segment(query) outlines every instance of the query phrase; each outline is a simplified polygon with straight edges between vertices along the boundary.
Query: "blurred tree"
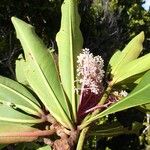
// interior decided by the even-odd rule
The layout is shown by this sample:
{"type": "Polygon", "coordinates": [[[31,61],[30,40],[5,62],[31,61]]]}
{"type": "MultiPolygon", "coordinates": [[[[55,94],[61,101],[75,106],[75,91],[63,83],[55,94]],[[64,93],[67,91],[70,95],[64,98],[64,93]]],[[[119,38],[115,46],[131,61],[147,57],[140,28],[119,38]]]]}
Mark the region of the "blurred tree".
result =
{"type": "MultiPolygon", "coordinates": [[[[96,54],[101,54],[105,60],[109,60],[110,57],[114,51],[118,48],[122,48],[133,36],[137,34],[142,30],[146,33],[147,38],[145,44],[145,48],[147,51],[150,47],[150,44],[148,38],[150,35],[150,12],[146,11],[142,6],[145,0],[134,0],[130,1],[122,0],[81,0],[80,3],[81,24],[81,28],[83,35],[85,41],[84,46],[88,48],[96,54]]],[[[37,32],[43,39],[47,46],[55,46],[55,35],[59,29],[60,21],[61,16],[60,11],[61,4],[63,0],[26,0],[22,1],[18,0],[12,1],[8,0],[4,0],[0,2],[0,52],[2,52],[0,56],[0,64],[1,74],[8,76],[9,74],[13,74],[13,68],[12,68],[15,64],[11,65],[12,61],[16,58],[21,51],[20,45],[15,37],[15,33],[10,20],[11,16],[16,16],[26,21],[35,26],[37,32]]]]}
{"type": "Polygon", "coordinates": [[[18,55],[18,54],[22,52],[22,50],[20,44],[16,38],[15,32],[11,22],[11,16],[15,16],[35,26],[36,30],[40,37],[42,37],[47,46],[53,46],[55,37],[56,34],[59,29],[60,23],[60,14],[61,0],[26,0],[22,1],[18,0],[13,1],[7,0],[2,0],[4,1],[0,1],[0,53],[1,51],[0,60],[0,74],[14,78],[14,62],[18,55]]]}
{"type": "Polygon", "coordinates": [[[148,38],[146,37],[150,37],[150,12],[145,10],[142,6],[144,2],[144,0],[134,0],[130,1],[122,0],[94,0],[88,1],[84,0],[86,1],[81,1],[80,9],[82,17],[82,21],[81,28],[84,36],[85,42],[85,46],[90,48],[93,52],[98,53],[100,53],[104,58],[108,59],[117,48],[123,48],[125,43],[126,43],[137,34],[141,31],[144,31],[146,35],[145,48],[147,51],[149,48],[150,42],[148,38]]]}

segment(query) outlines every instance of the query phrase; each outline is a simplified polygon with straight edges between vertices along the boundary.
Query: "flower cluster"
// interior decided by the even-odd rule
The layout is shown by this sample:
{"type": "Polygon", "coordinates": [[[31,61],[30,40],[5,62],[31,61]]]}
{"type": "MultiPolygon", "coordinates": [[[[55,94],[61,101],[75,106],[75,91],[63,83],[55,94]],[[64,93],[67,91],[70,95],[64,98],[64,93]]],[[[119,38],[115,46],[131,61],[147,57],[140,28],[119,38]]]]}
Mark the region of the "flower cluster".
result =
{"type": "Polygon", "coordinates": [[[92,53],[90,53],[89,49],[85,48],[80,54],[77,58],[77,76],[79,78],[79,82],[84,86],[84,91],[89,91],[89,89],[92,93],[99,94],[99,90],[100,90],[99,86],[100,86],[105,73],[103,69],[104,64],[103,59],[99,55],[94,57],[92,53]]]}
{"type": "Polygon", "coordinates": [[[125,90],[122,90],[118,91],[114,91],[111,93],[110,94],[105,104],[106,107],[107,105],[107,107],[116,102],[122,99],[123,98],[128,96],[128,94],[125,90]]]}
{"type": "Polygon", "coordinates": [[[129,94],[124,90],[119,91],[121,92],[115,91],[114,90],[113,95],[119,99],[120,100],[122,98],[127,96],[129,94]]]}
{"type": "Polygon", "coordinates": [[[103,69],[104,63],[102,58],[100,57],[102,56],[93,56],[92,52],[91,54],[89,50],[90,49],[85,48],[79,55],[77,58],[77,81],[81,84],[80,93],[80,97],[78,109],[78,123],[81,122],[84,117],[90,112],[94,110],[100,99],[104,90],[103,84],[102,81],[105,73],[103,69]]]}

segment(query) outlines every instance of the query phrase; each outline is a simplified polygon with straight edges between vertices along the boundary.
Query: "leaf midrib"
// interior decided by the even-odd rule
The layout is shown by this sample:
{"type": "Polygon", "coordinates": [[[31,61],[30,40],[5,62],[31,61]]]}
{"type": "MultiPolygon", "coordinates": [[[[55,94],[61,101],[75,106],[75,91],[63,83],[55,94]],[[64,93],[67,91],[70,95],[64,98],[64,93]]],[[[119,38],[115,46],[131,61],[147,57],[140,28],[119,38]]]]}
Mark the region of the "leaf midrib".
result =
{"type": "MultiPolygon", "coordinates": [[[[13,106],[13,104],[18,108],[26,112],[27,113],[31,113],[29,114],[35,115],[39,117],[39,112],[36,111],[31,109],[31,108],[18,104],[11,102],[10,102],[10,106],[12,104],[13,106]]],[[[2,105],[5,105],[9,107],[7,104],[7,102],[8,102],[10,101],[7,101],[0,99],[0,103],[1,101],[2,105]]]]}
{"type": "MultiPolygon", "coordinates": [[[[75,102],[74,87],[74,81],[75,77],[74,72],[74,64],[73,49],[73,45],[74,47],[73,42],[72,36],[73,37],[71,30],[72,32],[72,27],[71,12],[72,12],[71,8],[71,6],[69,10],[68,8],[69,12],[70,24],[70,41],[71,45],[69,46],[71,46],[71,50],[70,53],[71,53],[70,57],[71,67],[70,65],[71,69],[71,92],[72,106],[74,121],[76,121],[76,106],[75,102]]],[[[70,3],[69,7],[70,5],[71,5],[70,3]]]]}
{"type": "Polygon", "coordinates": [[[55,101],[56,102],[58,102],[59,106],[61,106],[60,108],[64,110],[63,111],[65,110],[62,108],[62,106],[57,97],[54,91],[48,81],[46,77],[45,76],[45,75],[42,70],[40,66],[35,60],[36,60],[32,53],[33,52],[30,52],[35,63],[35,64],[37,67],[39,71],[38,72],[40,73],[46,87],[48,87],[49,90],[47,90],[51,93],[50,94],[55,101]],[[50,92],[51,91],[53,92],[50,92]]]}
{"type": "MultiPolygon", "coordinates": [[[[64,111],[62,112],[66,115],[61,115],[64,117],[65,116],[66,119],[69,120],[69,123],[71,127],[72,125],[71,121],[68,117],[68,116],[62,107],[62,106],[54,93],[54,92],[49,84],[49,82],[47,82],[47,78],[46,80],[44,73],[43,75],[43,70],[42,72],[41,68],[38,63],[37,63],[32,51],[30,51],[31,56],[32,54],[33,60],[39,71],[42,76],[43,80],[44,79],[44,85],[46,82],[46,85],[48,85],[49,90],[53,92],[50,92],[50,94],[54,99],[56,103],[60,105],[57,105],[57,108],[59,106],[60,109],[64,111]],[[43,76],[44,75],[44,77],[43,76]]],[[[26,38],[23,33],[22,35],[21,33],[22,38],[24,39],[24,43],[26,46],[26,48],[30,50],[30,47],[28,45],[28,41],[27,43],[26,38]]],[[[32,29],[34,27],[31,26],[29,26],[27,27],[31,29],[28,29],[32,32],[33,32],[32,29]]],[[[46,104],[43,104],[47,106],[45,100],[41,102],[45,103],[46,104]]],[[[28,52],[29,51],[25,52],[27,55],[28,52]]],[[[54,112],[53,114],[56,116],[56,115],[54,112]]],[[[51,112],[50,108],[49,111],[51,112]]],[[[20,28],[17,29],[20,30],[20,28]]],[[[19,31],[20,33],[22,32],[20,31],[19,31]]],[[[30,55],[29,56],[30,58],[30,55]]]]}
{"type": "MultiPolygon", "coordinates": [[[[28,103],[32,105],[30,106],[32,106],[39,112],[40,107],[39,109],[38,105],[36,105],[33,101],[23,94],[10,87],[5,85],[1,83],[0,82],[0,86],[5,88],[6,89],[7,89],[13,93],[14,93],[20,97],[21,97],[28,103]]],[[[40,112],[41,114],[41,111],[40,112]]]]}

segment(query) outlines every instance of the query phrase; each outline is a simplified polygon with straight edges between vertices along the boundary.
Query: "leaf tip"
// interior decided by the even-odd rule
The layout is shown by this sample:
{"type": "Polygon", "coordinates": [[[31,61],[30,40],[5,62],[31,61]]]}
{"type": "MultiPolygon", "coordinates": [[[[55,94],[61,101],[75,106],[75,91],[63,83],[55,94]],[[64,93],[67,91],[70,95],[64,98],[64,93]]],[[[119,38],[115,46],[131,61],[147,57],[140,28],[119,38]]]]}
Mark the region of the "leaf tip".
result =
{"type": "Polygon", "coordinates": [[[17,19],[19,18],[13,16],[12,18],[11,16],[11,20],[13,24],[13,25],[21,19],[17,19]]]}
{"type": "Polygon", "coordinates": [[[140,38],[142,42],[144,41],[145,37],[144,31],[141,31],[139,35],[140,38]]]}

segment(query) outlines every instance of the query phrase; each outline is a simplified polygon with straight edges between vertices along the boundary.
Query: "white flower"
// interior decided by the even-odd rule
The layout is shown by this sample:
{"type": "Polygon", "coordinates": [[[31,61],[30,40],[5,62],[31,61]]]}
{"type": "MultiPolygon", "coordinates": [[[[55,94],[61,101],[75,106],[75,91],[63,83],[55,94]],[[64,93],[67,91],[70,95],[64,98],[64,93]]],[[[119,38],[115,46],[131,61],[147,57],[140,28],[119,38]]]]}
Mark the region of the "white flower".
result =
{"type": "Polygon", "coordinates": [[[128,94],[125,90],[121,90],[121,92],[119,93],[121,97],[125,97],[129,95],[128,94]]]}
{"type": "Polygon", "coordinates": [[[99,55],[94,57],[92,53],[90,53],[89,49],[85,48],[82,53],[81,52],[77,58],[77,77],[79,78],[79,82],[81,83],[84,88],[85,91],[90,89],[92,93],[99,94],[100,86],[105,73],[103,69],[104,64],[103,59],[99,55]]]}
{"type": "Polygon", "coordinates": [[[120,90],[122,91],[115,91],[114,90],[113,95],[121,99],[122,98],[128,96],[128,93],[124,90],[120,90]]]}

